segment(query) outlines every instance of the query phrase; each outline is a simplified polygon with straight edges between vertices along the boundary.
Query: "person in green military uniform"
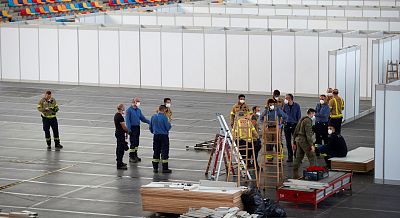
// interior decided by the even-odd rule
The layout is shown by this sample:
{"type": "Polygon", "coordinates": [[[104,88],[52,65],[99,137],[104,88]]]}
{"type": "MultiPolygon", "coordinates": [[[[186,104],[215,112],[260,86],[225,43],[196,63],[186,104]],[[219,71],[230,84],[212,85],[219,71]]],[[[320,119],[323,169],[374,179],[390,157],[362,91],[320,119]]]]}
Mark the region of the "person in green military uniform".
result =
{"type": "Polygon", "coordinates": [[[298,171],[304,157],[306,155],[310,163],[310,166],[315,165],[316,161],[314,142],[313,135],[312,124],[315,117],[315,110],[311,108],[307,110],[307,116],[301,118],[297,125],[293,136],[293,140],[292,147],[296,154],[295,159],[293,166],[293,178],[295,179],[299,178],[298,171]]]}
{"type": "Polygon", "coordinates": [[[55,148],[59,150],[60,149],[64,147],[60,144],[59,132],[58,127],[58,122],[56,117],[56,113],[60,110],[56,101],[52,96],[52,92],[48,90],[45,94],[43,98],[39,100],[37,107],[38,110],[41,114],[43,126],[43,129],[45,133],[45,137],[47,145],[47,149],[51,151],[51,140],[50,127],[51,127],[53,131],[53,135],[55,144],[55,148]]]}

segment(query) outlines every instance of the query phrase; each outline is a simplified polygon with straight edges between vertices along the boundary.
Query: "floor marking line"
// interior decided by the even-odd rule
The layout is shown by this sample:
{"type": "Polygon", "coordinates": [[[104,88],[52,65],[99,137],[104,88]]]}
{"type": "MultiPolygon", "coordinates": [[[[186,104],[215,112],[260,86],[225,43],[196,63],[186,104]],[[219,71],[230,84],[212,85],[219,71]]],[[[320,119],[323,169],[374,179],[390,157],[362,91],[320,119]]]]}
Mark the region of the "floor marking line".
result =
{"type": "Polygon", "coordinates": [[[53,198],[54,197],[50,197],[45,200],[42,201],[34,204],[29,207],[30,208],[35,208],[35,207],[47,202],[53,199],[60,198],[58,197],[63,197],[69,194],[76,192],[85,188],[86,187],[80,187],[80,188],[67,192],[53,198]]]}
{"type": "Polygon", "coordinates": [[[387,210],[371,209],[365,208],[349,207],[336,207],[339,208],[345,209],[360,210],[370,211],[379,212],[393,213],[397,213],[400,214],[400,211],[387,210]]]}

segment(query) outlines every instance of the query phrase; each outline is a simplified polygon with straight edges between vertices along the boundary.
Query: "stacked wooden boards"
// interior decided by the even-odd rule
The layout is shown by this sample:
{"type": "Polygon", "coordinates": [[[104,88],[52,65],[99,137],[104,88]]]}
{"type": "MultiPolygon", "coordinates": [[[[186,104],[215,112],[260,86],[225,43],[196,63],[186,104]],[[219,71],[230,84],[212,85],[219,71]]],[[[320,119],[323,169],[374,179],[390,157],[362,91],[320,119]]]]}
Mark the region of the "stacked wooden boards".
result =
{"type": "Polygon", "coordinates": [[[368,172],[374,169],[374,148],[360,147],[353,150],[349,151],[346,157],[342,158],[330,158],[331,162],[331,168],[334,170],[350,171],[359,172],[368,172]]]}
{"type": "Polygon", "coordinates": [[[224,207],[237,207],[241,209],[243,208],[241,198],[242,190],[239,188],[226,187],[228,188],[218,187],[206,187],[195,184],[189,187],[185,186],[177,186],[172,183],[169,185],[165,183],[161,186],[158,183],[154,182],[147,185],[142,186],[140,190],[142,201],[142,209],[145,211],[181,214],[188,212],[189,208],[198,208],[205,207],[209,208],[224,207]]]}

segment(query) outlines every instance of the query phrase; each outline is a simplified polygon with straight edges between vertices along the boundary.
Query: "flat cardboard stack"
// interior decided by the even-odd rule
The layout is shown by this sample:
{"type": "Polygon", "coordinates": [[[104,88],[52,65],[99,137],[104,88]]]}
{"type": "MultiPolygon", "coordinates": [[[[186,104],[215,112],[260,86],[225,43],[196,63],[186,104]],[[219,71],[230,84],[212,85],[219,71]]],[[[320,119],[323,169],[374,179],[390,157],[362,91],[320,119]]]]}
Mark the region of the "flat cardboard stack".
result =
{"type": "Polygon", "coordinates": [[[244,208],[241,201],[242,187],[236,187],[236,183],[220,182],[215,182],[203,180],[198,184],[189,184],[165,182],[153,182],[147,185],[142,186],[140,190],[142,199],[142,207],[144,211],[158,212],[180,214],[188,212],[189,208],[198,208],[205,207],[209,208],[224,207],[236,207],[240,209],[244,208]]]}
{"type": "Polygon", "coordinates": [[[359,172],[368,172],[374,169],[374,148],[360,147],[355,149],[348,152],[347,156],[343,158],[330,158],[331,162],[331,168],[334,170],[350,171],[359,172]]]}
{"type": "Polygon", "coordinates": [[[190,209],[189,212],[184,214],[179,217],[182,218],[232,218],[256,218],[260,215],[256,215],[254,214],[252,215],[244,211],[242,211],[238,208],[234,207],[235,208],[224,207],[220,207],[215,209],[203,208],[205,207],[198,209],[190,209]]]}

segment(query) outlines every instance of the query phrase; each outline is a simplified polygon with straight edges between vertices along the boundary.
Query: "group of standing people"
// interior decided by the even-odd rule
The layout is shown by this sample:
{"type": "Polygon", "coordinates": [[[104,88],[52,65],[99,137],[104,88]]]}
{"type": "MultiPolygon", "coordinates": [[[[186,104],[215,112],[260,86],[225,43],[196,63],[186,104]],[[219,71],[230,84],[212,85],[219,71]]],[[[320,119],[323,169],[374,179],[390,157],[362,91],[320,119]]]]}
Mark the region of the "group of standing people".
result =
{"type": "MultiPolygon", "coordinates": [[[[319,100],[315,108],[308,108],[306,116],[301,117],[301,113],[300,104],[294,101],[294,96],[291,94],[286,94],[285,98],[280,98],[280,90],[274,90],[272,98],[267,99],[264,110],[261,114],[261,106],[254,106],[251,111],[245,100],[245,96],[242,94],[238,96],[238,101],[232,108],[230,115],[230,124],[232,129],[240,111],[247,115],[258,132],[258,136],[253,142],[256,158],[262,146],[260,138],[261,134],[260,126],[264,125],[274,131],[277,127],[280,133],[284,132],[287,152],[287,163],[293,162],[293,177],[298,179],[298,170],[304,157],[307,156],[312,166],[316,164],[316,154],[327,153],[325,159],[329,168],[330,166],[329,158],[334,157],[346,156],[347,152],[347,147],[343,138],[340,134],[343,117],[344,101],[339,95],[339,91],[336,89],[328,88],[327,93],[320,95],[319,100]]],[[[266,150],[271,152],[274,148],[273,145],[266,144],[266,150]]],[[[271,161],[274,155],[266,154],[267,161],[271,161]]],[[[280,149],[279,146],[274,149],[280,149]]],[[[268,141],[274,140],[270,138],[268,141]]],[[[284,158],[282,156],[277,158],[284,158]]]]}

